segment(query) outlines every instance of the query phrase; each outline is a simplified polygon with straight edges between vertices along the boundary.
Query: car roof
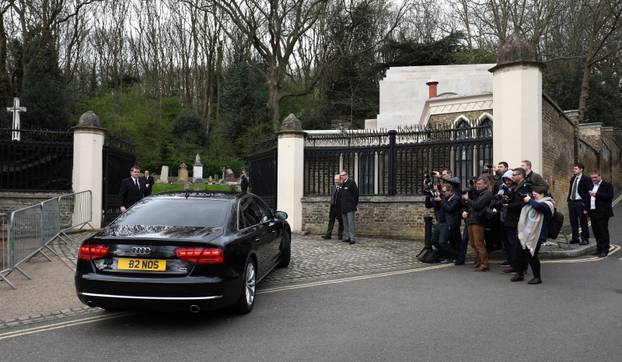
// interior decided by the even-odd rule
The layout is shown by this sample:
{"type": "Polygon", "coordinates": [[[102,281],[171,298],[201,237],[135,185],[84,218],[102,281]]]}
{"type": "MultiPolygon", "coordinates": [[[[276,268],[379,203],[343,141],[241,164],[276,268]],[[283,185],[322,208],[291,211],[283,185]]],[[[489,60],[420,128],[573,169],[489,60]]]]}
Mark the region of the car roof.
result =
{"type": "Polygon", "coordinates": [[[201,199],[224,200],[237,201],[247,195],[251,195],[256,196],[256,195],[249,193],[217,193],[197,191],[183,192],[177,191],[172,192],[166,192],[153,195],[151,197],[160,198],[165,198],[176,199],[180,198],[195,199],[201,199]]]}

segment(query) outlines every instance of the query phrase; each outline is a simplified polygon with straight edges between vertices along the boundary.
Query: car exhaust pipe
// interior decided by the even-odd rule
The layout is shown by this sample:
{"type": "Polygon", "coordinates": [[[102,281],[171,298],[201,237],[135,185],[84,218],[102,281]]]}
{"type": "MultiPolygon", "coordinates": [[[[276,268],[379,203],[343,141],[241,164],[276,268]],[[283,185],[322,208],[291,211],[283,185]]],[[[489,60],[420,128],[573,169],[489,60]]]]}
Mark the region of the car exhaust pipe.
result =
{"type": "Polygon", "coordinates": [[[197,305],[190,305],[189,310],[191,312],[197,314],[195,313],[199,313],[201,308],[197,305]]]}

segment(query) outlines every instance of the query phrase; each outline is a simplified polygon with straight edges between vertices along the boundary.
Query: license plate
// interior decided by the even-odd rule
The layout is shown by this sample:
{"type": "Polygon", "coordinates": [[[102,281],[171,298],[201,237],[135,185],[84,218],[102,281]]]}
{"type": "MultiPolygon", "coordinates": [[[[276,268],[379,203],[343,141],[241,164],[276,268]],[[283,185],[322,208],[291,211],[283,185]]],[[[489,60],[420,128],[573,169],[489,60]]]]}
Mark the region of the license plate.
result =
{"type": "Polygon", "coordinates": [[[148,259],[121,258],[120,258],[118,260],[118,270],[124,270],[147,271],[166,271],[166,260],[148,259]]]}

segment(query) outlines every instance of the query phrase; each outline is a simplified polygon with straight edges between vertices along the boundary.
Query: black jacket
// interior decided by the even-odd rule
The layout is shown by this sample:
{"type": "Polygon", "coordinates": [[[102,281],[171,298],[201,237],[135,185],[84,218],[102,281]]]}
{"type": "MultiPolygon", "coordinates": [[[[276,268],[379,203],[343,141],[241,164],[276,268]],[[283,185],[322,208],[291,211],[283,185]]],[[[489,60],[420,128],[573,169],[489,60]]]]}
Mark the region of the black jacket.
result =
{"type": "Polygon", "coordinates": [[[143,198],[146,189],[146,185],[144,179],[139,177],[138,182],[140,186],[140,189],[136,187],[136,186],[131,176],[122,180],[119,195],[121,202],[121,206],[128,208],[130,207],[138,201],[143,198]]]}
{"type": "MultiPolygon", "coordinates": [[[[589,191],[592,187],[591,179],[587,176],[582,174],[580,180],[578,184],[578,192],[581,199],[585,205],[587,209],[589,209],[590,203],[590,198],[589,191]]],[[[571,199],[571,195],[572,189],[576,176],[573,176],[569,181],[569,189],[567,199],[569,202],[571,199]]]]}
{"type": "Polygon", "coordinates": [[[467,225],[475,224],[485,225],[487,221],[484,215],[487,207],[489,206],[493,198],[493,194],[487,189],[486,189],[476,194],[476,200],[467,200],[468,210],[469,208],[469,214],[467,220],[467,225]]]}
{"type": "Polygon", "coordinates": [[[543,186],[549,188],[548,184],[541,175],[532,171],[526,176],[525,181],[535,186],[543,186]]]}
{"type": "Polygon", "coordinates": [[[441,196],[441,201],[435,201],[430,195],[426,195],[425,202],[425,207],[429,209],[432,208],[434,209],[435,218],[438,224],[439,223],[447,223],[445,210],[442,207],[442,202],[443,198],[441,196]]]}
{"type": "Polygon", "coordinates": [[[348,179],[342,183],[340,193],[339,191],[339,196],[341,208],[341,212],[345,214],[345,213],[352,212],[356,211],[359,200],[359,192],[356,183],[352,179],[348,179]]]}
{"type": "Polygon", "coordinates": [[[454,193],[454,195],[448,199],[442,198],[441,203],[442,208],[444,212],[446,221],[450,229],[460,228],[461,221],[462,205],[461,197],[459,193],[454,193]]]}
{"type": "Polygon", "coordinates": [[[532,188],[530,184],[525,180],[520,184],[514,187],[510,197],[510,201],[507,206],[505,215],[504,224],[505,227],[511,227],[516,228],[518,224],[520,217],[521,211],[525,204],[521,196],[530,193],[532,188]]]}
{"type": "Polygon", "coordinates": [[[334,185],[331,186],[330,199],[330,208],[338,215],[342,213],[341,211],[341,207],[340,196],[341,188],[334,185]]]}
{"type": "Polygon", "coordinates": [[[145,189],[144,196],[148,196],[152,194],[152,190],[154,182],[154,178],[152,176],[146,177],[141,177],[141,178],[145,184],[145,189]]]}
{"type": "MultiPolygon", "coordinates": [[[[590,217],[599,219],[600,218],[613,217],[612,201],[614,196],[614,192],[612,184],[607,182],[603,180],[600,185],[597,191],[595,198],[595,209],[593,210],[589,209],[590,206],[588,206],[589,214],[590,217]]],[[[588,203],[588,205],[591,205],[591,196],[588,203]]],[[[593,188],[593,183],[589,190],[591,191],[593,188]]]]}

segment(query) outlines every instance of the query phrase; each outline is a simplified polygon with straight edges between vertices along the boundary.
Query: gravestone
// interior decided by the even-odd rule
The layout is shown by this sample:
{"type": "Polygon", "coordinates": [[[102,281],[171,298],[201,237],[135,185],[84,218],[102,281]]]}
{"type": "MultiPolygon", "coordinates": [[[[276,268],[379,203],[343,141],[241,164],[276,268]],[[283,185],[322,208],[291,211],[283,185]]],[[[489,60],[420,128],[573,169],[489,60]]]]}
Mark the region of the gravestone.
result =
{"type": "Polygon", "coordinates": [[[202,180],[203,176],[203,166],[201,162],[199,154],[197,153],[195,158],[195,162],[193,166],[193,178],[195,182],[202,180]]]}
{"type": "Polygon", "coordinates": [[[163,165],[161,169],[161,174],[159,180],[159,182],[163,183],[167,183],[169,182],[168,178],[169,176],[169,166],[165,165],[163,165]]]}
{"type": "Polygon", "coordinates": [[[232,169],[226,169],[225,172],[225,176],[224,178],[225,182],[232,182],[237,183],[234,173],[232,169]]]}
{"type": "Polygon", "coordinates": [[[184,182],[188,181],[189,176],[188,173],[187,165],[184,163],[183,163],[179,165],[178,174],[178,181],[180,181],[184,182]]]}

